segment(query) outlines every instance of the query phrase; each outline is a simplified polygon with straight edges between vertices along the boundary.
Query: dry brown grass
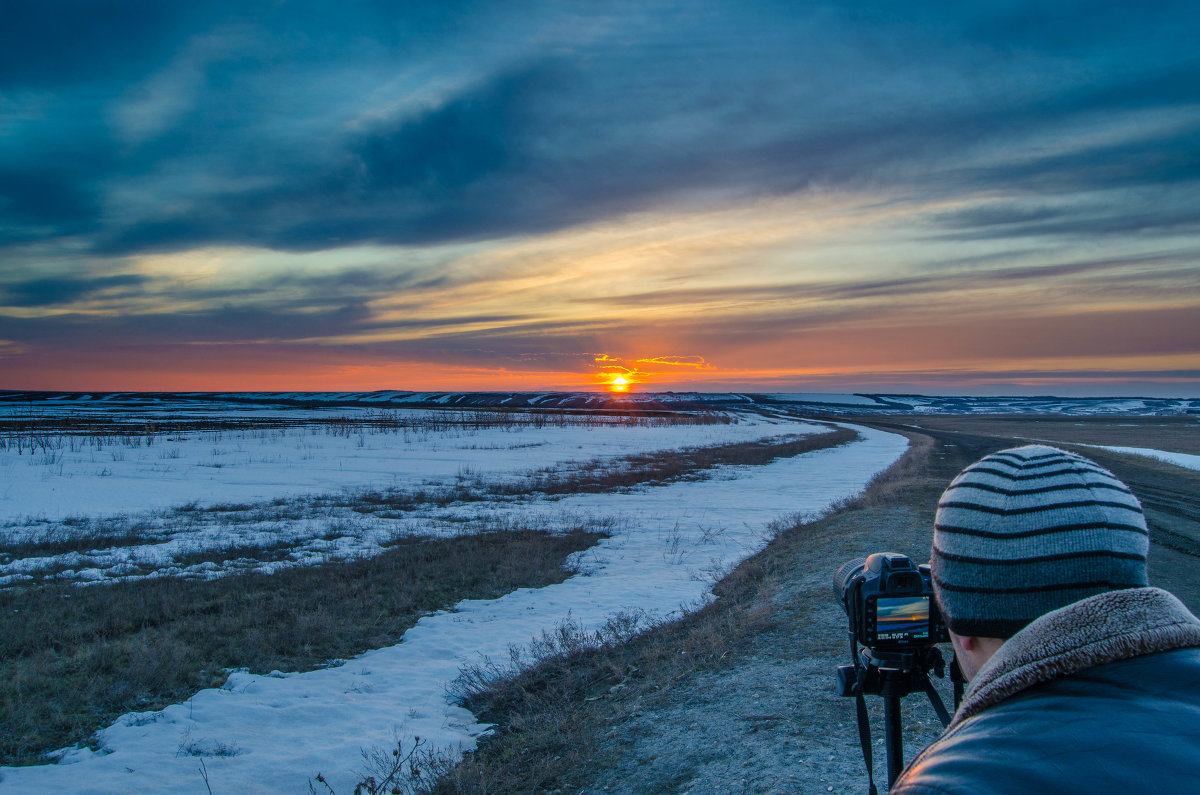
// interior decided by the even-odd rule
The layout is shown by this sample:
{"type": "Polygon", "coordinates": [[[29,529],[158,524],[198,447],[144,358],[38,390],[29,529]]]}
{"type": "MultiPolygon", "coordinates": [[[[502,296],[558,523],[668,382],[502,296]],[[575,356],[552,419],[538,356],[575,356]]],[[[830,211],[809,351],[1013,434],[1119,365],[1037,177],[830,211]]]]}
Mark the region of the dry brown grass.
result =
{"type": "MultiPolygon", "coordinates": [[[[393,433],[407,430],[436,433],[490,428],[622,425],[712,425],[732,422],[728,414],[704,411],[645,410],[636,408],[587,411],[556,409],[456,408],[415,407],[400,410],[383,408],[362,411],[363,406],[347,407],[349,413],[339,416],[230,416],[219,408],[209,416],[182,418],[143,407],[139,410],[116,407],[93,413],[46,415],[33,411],[0,415],[0,449],[45,450],[69,447],[151,446],[158,437],[201,432],[236,433],[304,428],[316,432],[348,437],[366,433],[393,433]]],[[[308,404],[308,409],[322,406],[320,402],[308,404]]]]}
{"type": "Polygon", "coordinates": [[[186,698],[200,688],[219,686],[233,667],[264,673],[274,670],[306,670],[395,642],[421,615],[468,598],[494,598],[520,587],[538,587],[565,580],[564,557],[594,545],[603,534],[581,527],[565,533],[516,530],[433,540],[402,539],[375,557],[284,570],[273,574],[246,574],[209,581],[158,579],[91,587],[45,584],[0,592],[0,765],[38,763],[47,751],[85,740],[92,732],[126,712],[158,709],[186,698]]]}
{"type": "Polygon", "coordinates": [[[327,503],[365,513],[406,511],[428,505],[444,505],[500,498],[524,499],[541,494],[555,496],[582,493],[600,493],[705,478],[719,466],[761,466],[776,460],[847,443],[857,437],[854,431],[836,428],[828,432],[809,436],[788,436],[718,445],[641,453],[613,459],[592,460],[562,468],[543,469],[508,481],[488,481],[465,474],[448,486],[420,489],[365,490],[348,493],[327,503]]]}

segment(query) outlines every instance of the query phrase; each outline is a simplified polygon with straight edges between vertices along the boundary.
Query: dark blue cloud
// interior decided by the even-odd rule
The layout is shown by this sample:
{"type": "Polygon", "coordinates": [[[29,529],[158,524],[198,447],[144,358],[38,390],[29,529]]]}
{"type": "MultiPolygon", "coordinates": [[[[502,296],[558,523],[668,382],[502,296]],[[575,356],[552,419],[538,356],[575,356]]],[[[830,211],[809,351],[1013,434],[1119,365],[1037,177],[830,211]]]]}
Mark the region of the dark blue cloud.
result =
{"type": "MultiPolygon", "coordinates": [[[[1056,219],[1038,219],[1034,217],[1002,223],[996,218],[988,218],[987,222],[971,226],[973,214],[967,212],[950,222],[950,226],[967,230],[935,235],[931,239],[950,241],[973,241],[1028,237],[1041,237],[1089,239],[1110,238],[1130,238],[1135,235],[1193,235],[1200,231],[1200,206],[1187,206],[1188,202],[1179,202],[1185,206],[1165,212],[1151,208],[1131,212],[1121,208],[1108,208],[1102,211],[1061,212],[1056,219]]],[[[986,217],[992,213],[982,213],[986,217]]]]}
{"type": "Polygon", "coordinates": [[[150,63],[167,59],[184,37],[188,3],[166,3],[155,0],[5,0],[0,27],[0,89],[33,89],[60,88],[70,84],[133,79],[150,63]]]}
{"type": "Polygon", "coordinates": [[[564,213],[581,213],[560,194],[539,197],[537,189],[568,178],[565,174],[555,178],[554,156],[539,159],[531,150],[539,138],[556,132],[543,124],[544,106],[552,102],[570,68],[557,61],[536,63],[497,75],[426,114],[376,124],[364,132],[346,135],[317,173],[300,174],[266,189],[222,195],[203,204],[202,211],[149,219],[118,229],[98,239],[96,252],[110,254],[169,249],[214,242],[253,244],[285,250],[317,250],[368,241],[414,243],[506,235],[562,227],[564,213]]]}
{"type": "Polygon", "coordinates": [[[150,280],[147,276],[136,274],[123,274],[96,278],[40,278],[7,285],[0,292],[0,304],[22,307],[40,307],[73,302],[116,288],[137,287],[150,280]]]}
{"type": "Polygon", "coordinates": [[[53,167],[27,167],[21,168],[0,168],[0,218],[7,220],[9,229],[18,228],[19,224],[46,225],[71,227],[77,223],[94,220],[98,212],[95,197],[67,173],[53,167]]]}
{"type": "Polygon", "coordinates": [[[1195,17],[1195,5],[1185,0],[1168,0],[1158,3],[1141,5],[1105,0],[1060,0],[1054,3],[1020,0],[1016,2],[998,2],[978,5],[975,18],[968,23],[967,34],[975,41],[988,44],[1006,53],[1026,57],[1033,53],[1093,57],[1099,49],[1118,59],[1131,50],[1144,56],[1166,48],[1186,48],[1191,35],[1185,23],[1195,17]]]}
{"type": "MultiPolygon", "coordinates": [[[[509,323],[523,319],[517,314],[495,314],[376,322],[366,303],[348,301],[315,307],[308,304],[221,306],[202,310],[147,313],[117,317],[73,314],[28,318],[0,317],[0,339],[19,339],[32,344],[54,347],[72,347],[84,350],[127,349],[142,346],[181,346],[245,342],[266,345],[335,337],[380,329],[435,329],[460,325],[509,323]]],[[[45,300],[37,306],[59,303],[70,295],[68,286],[55,293],[56,285],[43,285],[36,296],[45,300]]],[[[474,333],[470,337],[475,346],[488,336],[474,333]]],[[[452,340],[462,335],[451,332],[444,338],[452,340]]],[[[413,345],[425,344],[418,340],[413,345]]]]}
{"type": "Polygon", "coordinates": [[[402,120],[393,128],[383,127],[373,131],[354,145],[354,153],[361,168],[361,186],[368,192],[404,192],[434,204],[460,197],[466,188],[502,171],[512,172],[530,163],[513,164],[513,159],[524,154],[523,140],[537,120],[532,108],[548,99],[560,73],[551,66],[544,64],[502,76],[478,89],[456,97],[447,104],[419,118],[402,120]]]}
{"type": "MultiPolygon", "coordinates": [[[[1193,183],[1200,179],[1200,124],[1165,134],[1150,133],[1133,140],[1097,146],[1080,146],[1069,151],[976,170],[971,179],[983,185],[999,185],[1009,189],[1041,194],[1094,190],[1105,190],[1153,185],[1164,186],[1180,183],[1193,183]]],[[[1200,99],[1200,69],[1197,73],[1197,99],[1200,99]]]]}
{"type": "MultiPolygon", "coordinates": [[[[148,10],[117,36],[98,35],[137,8],[100,2],[75,6],[79,20],[54,27],[51,13],[20,2],[13,38],[48,42],[44,57],[22,42],[0,73],[16,88],[56,91],[59,103],[42,120],[19,121],[8,152],[0,148],[1,242],[74,235],[98,254],[128,254],[224,243],[306,251],[370,242],[415,244],[535,234],[717,192],[751,197],[827,188],[882,188],[920,200],[1014,193],[1112,193],[1145,186],[1193,185],[1200,175],[1197,103],[1200,98],[1200,65],[1185,34],[1200,18],[1194,3],[1135,10],[1121,3],[1054,6],[1007,2],[967,8],[959,4],[632,4],[608,15],[584,3],[517,8],[506,4],[358,3],[335,9],[315,3],[202,4],[189,11],[148,10]],[[428,99],[380,112],[371,99],[393,80],[413,79],[414,92],[433,86],[428,99]],[[121,202],[140,191],[162,191],[163,201],[121,202]],[[73,86],[82,70],[100,87],[82,94],[73,86]],[[28,162],[70,165],[21,176],[28,162]],[[1119,126],[1120,131],[1090,140],[1080,130],[1119,126]],[[432,78],[448,63],[461,70],[443,84],[432,78]],[[61,55],[69,65],[46,70],[39,65],[61,55]],[[1151,111],[1175,126],[1145,124],[1151,111]],[[80,117],[108,120],[81,126],[80,117]]],[[[955,222],[963,234],[1006,236],[1020,224],[960,215],[955,222]]],[[[1192,211],[1187,203],[1160,208],[1169,217],[1192,211]]]]}

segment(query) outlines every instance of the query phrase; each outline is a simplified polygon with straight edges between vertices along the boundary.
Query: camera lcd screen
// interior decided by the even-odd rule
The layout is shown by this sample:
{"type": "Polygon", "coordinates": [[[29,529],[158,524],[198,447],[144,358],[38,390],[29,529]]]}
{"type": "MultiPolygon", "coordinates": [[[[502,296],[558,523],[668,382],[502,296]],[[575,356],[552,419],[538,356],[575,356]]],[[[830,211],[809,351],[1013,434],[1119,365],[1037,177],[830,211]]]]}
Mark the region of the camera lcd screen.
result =
{"type": "Polygon", "coordinates": [[[929,596],[905,596],[903,597],[880,597],[876,599],[876,640],[881,641],[924,641],[929,639],[929,596]]]}

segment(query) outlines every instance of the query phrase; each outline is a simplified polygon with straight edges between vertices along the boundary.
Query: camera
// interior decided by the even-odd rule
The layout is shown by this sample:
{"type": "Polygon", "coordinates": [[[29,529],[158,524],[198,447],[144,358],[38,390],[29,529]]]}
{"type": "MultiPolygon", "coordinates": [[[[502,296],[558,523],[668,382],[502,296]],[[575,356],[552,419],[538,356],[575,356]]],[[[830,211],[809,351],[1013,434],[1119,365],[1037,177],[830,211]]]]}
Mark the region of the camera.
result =
{"type": "Polygon", "coordinates": [[[849,561],[840,567],[834,577],[835,594],[842,603],[850,621],[850,628],[858,642],[877,652],[901,652],[917,647],[950,641],[933,597],[932,578],[928,565],[916,566],[905,554],[882,552],[849,561]]]}
{"type": "MultiPolygon", "coordinates": [[[[889,787],[903,768],[900,708],[900,699],[915,691],[924,690],[944,726],[950,724],[950,716],[928,675],[945,676],[945,661],[935,644],[949,641],[949,635],[933,597],[932,576],[929,565],[916,565],[905,554],[882,552],[845,562],[834,575],[834,590],[849,619],[849,635],[852,664],[836,668],[837,694],[856,698],[859,733],[871,793],[874,789],[869,720],[863,696],[875,694],[884,698],[885,738],[889,787]]],[[[963,680],[956,665],[951,668],[956,707],[961,699],[963,680]]]]}

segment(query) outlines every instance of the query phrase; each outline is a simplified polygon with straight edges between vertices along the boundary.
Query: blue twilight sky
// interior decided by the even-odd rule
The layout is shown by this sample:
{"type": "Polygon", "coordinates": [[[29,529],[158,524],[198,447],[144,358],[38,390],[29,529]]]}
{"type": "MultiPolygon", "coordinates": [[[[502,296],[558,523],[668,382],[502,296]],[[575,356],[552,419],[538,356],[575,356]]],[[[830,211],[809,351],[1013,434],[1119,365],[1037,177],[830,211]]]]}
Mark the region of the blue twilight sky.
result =
{"type": "Polygon", "coordinates": [[[1012,393],[1200,395],[1200,4],[1163,2],[819,3],[781,2],[213,2],[4,0],[0,39],[0,387],[63,389],[591,389],[620,374],[647,389],[897,391],[1012,393]]]}

